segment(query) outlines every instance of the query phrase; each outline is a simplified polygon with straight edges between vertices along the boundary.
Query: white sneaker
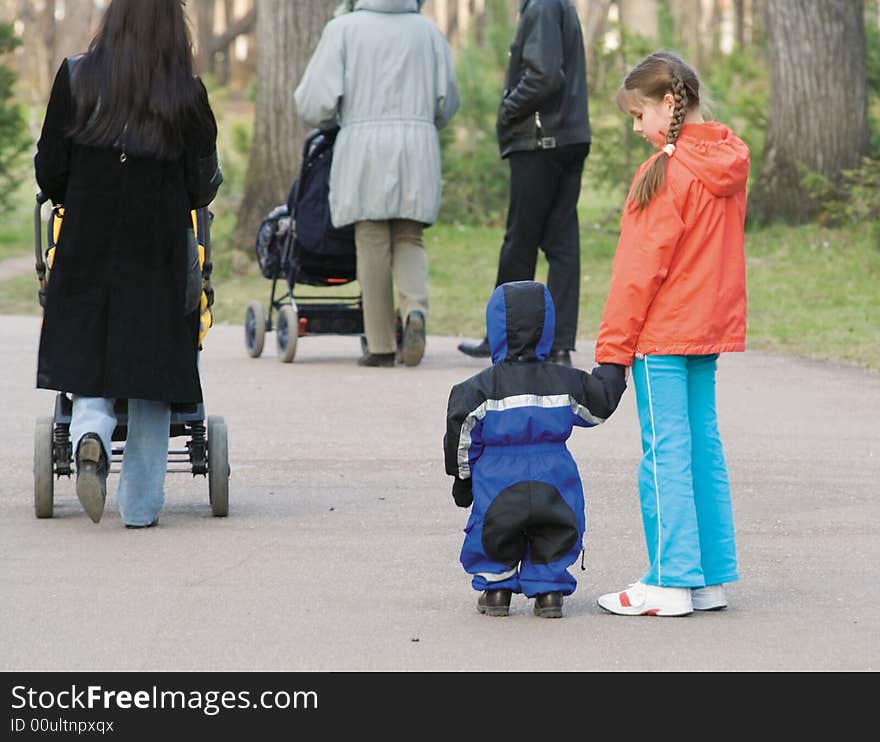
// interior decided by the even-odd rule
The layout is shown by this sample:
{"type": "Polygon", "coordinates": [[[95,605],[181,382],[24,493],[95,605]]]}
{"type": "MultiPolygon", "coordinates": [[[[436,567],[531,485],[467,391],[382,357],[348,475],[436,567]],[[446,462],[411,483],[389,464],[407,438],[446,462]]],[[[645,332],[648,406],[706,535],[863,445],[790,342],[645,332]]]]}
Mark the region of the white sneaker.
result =
{"type": "Polygon", "coordinates": [[[728,605],[725,592],[722,584],[716,584],[698,588],[691,588],[691,595],[694,610],[711,611],[724,609],[728,605]]]}
{"type": "Polygon", "coordinates": [[[690,588],[661,587],[635,582],[624,591],[602,595],[597,602],[600,607],[612,613],[620,615],[683,616],[691,614],[693,610],[690,588]]]}

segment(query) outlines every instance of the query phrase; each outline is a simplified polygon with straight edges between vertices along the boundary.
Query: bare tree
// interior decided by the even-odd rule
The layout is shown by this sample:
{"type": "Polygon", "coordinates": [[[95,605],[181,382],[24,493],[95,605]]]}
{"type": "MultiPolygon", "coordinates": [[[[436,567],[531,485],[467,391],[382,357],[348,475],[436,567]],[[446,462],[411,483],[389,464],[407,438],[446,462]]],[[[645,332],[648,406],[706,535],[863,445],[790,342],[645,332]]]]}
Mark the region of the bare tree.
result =
{"type": "Polygon", "coordinates": [[[608,17],[611,0],[577,0],[576,6],[581,23],[584,42],[588,56],[597,43],[601,44],[601,39],[607,29],[608,17]]]}
{"type": "Polygon", "coordinates": [[[293,93],[319,40],[321,32],[338,4],[338,0],[301,0],[294,4],[287,0],[256,0],[257,86],[253,139],[250,151],[244,194],[237,217],[236,240],[239,245],[251,243],[264,213],[285,200],[300,167],[301,147],[307,132],[296,112],[293,93]]]}
{"type": "Polygon", "coordinates": [[[649,39],[656,40],[659,34],[659,14],[658,0],[617,0],[619,11],[619,19],[622,26],[632,33],[636,33],[649,39]]]}
{"type": "Polygon", "coordinates": [[[201,75],[214,73],[213,43],[216,0],[195,0],[193,7],[195,18],[194,26],[196,39],[196,72],[201,75]]]}
{"type": "Polygon", "coordinates": [[[222,85],[228,81],[230,56],[232,44],[238,36],[251,33],[255,28],[256,12],[253,0],[247,3],[246,8],[236,16],[235,9],[236,3],[231,0],[191,0],[186,7],[195,46],[195,64],[196,72],[201,75],[208,74],[216,75],[222,85]],[[219,16],[222,20],[222,24],[218,22],[218,8],[222,11],[219,16]]]}
{"type": "Polygon", "coordinates": [[[856,168],[870,151],[867,109],[866,43],[862,0],[768,0],[766,7],[771,98],[761,177],[749,196],[749,216],[760,222],[780,218],[790,222],[804,222],[815,215],[817,208],[803,188],[799,166],[803,165],[833,181],[839,180],[842,170],[856,168]]]}
{"type": "Polygon", "coordinates": [[[94,0],[65,0],[63,18],[60,22],[59,31],[54,34],[53,62],[57,65],[64,58],[86,51],[96,28],[98,15],[95,11],[95,5],[94,0]]]}

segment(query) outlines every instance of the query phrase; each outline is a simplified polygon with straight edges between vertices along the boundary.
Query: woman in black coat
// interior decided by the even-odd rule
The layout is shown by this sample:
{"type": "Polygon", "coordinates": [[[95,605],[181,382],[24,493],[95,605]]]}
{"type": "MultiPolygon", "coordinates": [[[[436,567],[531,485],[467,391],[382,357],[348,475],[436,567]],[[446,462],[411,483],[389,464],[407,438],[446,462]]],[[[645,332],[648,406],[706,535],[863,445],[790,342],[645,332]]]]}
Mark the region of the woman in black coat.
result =
{"type": "Polygon", "coordinates": [[[36,182],[53,203],[65,205],[63,225],[49,282],[39,349],[37,387],[72,393],[74,402],[70,433],[76,454],[78,499],[96,524],[103,514],[111,438],[116,422],[112,407],[117,398],[129,399],[129,419],[118,498],[124,523],[134,526],[153,525],[163,504],[169,430],[169,402],[202,402],[198,365],[199,310],[186,303],[191,210],[208,205],[222,180],[216,158],[216,124],[203,83],[193,75],[191,42],[180,0],[111,0],[87,54],[63,61],[55,78],[35,158],[36,182]]]}

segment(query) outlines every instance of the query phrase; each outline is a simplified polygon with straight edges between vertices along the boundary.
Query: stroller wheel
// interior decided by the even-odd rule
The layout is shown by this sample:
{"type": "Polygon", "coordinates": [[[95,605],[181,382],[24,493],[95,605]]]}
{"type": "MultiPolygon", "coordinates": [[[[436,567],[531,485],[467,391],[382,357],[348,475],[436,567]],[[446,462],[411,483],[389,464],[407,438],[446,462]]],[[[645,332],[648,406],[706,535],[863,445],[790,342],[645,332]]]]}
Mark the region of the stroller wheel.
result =
{"type": "Polygon", "coordinates": [[[49,518],[53,517],[54,501],[54,482],[53,437],[54,421],[52,417],[40,417],[37,421],[35,431],[34,466],[34,500],[35,514],[37,518],[49,518]]]}
{"type": "Polygon", "coordinates": [[[207,422],[208,481],[209,485],[209,498],[212,509],[212,514],[216,517],[224,517],[228,515],[228,482],[230,471],[228,460],[228,440],[227,429],[224,419],[219,416],[208,416],[207,422]]]}
{"type": "Polygon", "coordinates": [[[279,360],[284,363],[291,363],[295,354],[299,331],[298,311],[293,305],[284,305],[279,312],[276,333],[279,360]]]}
{"type": "Polygon", "coordinates": [[[251,301],[246,310],[244,327],[245,335],[245,343],[247,351],[250,357],[255,358],[259,357],[263,351],[266,329],[266,319],[262,304],[258,301],[251,301]]]}

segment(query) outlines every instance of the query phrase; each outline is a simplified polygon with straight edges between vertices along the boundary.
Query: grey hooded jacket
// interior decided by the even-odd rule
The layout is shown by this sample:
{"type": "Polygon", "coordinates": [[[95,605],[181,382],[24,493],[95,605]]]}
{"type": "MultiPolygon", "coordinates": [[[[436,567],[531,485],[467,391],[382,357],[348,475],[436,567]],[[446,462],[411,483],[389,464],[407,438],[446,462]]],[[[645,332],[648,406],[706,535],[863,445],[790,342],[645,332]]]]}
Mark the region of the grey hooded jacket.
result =
{"type": "Polygon", "coordinates": [[[339,125],[330,178],[330,205],[333,224],[339,227],[359,221],[403,218],[431,225],[438,216],[441,192],[441,166],[438,130],[448,123],[459,107],[459,95],[452,56],[447,41],[433,21],[419,14],[419,0],[356,0],[353,11],[334,18],[324,28],[320,41],[294,94],[298,113],[308,126],[327,129],[339,125]]]}

